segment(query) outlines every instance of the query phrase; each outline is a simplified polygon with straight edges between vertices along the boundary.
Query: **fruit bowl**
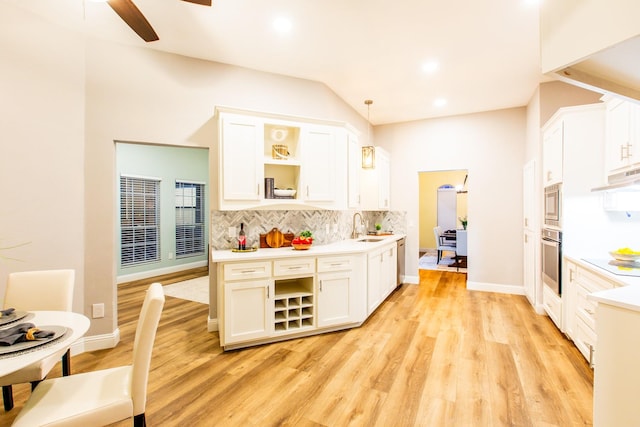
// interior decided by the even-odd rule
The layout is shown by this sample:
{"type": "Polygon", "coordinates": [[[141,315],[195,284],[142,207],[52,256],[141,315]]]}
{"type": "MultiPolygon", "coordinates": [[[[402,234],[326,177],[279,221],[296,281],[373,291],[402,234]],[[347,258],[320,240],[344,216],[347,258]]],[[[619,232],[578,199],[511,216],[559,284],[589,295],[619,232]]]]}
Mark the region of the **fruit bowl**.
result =
{"type": "Polygon", "coordinates": [[[310,243],[304,244],[302,243],[292,243],[292,247],[293,246],[295,250],[307,250],[313,245],[310,243]]]}
{"type": "Polygon", "coordinates": [[[275,190],[274,188],[274,194],[279,197],[291,197],[295,196],[296,192],[296,190],[290,189],[280,189],[276,188],[275,190]]]}
{"type": "Polygon", "coordinates": [[[610,251],[609,254],[614,258],[619,261],[632,262],[637,260],[640,259],[640,253],[622,253],[618,251],[610,251]]]}

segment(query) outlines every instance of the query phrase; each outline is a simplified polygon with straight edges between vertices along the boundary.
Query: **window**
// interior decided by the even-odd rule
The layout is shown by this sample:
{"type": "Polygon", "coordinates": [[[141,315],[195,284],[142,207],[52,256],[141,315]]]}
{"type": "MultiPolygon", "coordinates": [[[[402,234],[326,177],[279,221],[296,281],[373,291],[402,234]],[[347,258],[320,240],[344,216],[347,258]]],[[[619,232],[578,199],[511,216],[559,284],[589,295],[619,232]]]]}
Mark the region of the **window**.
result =
{"type": "Polygon", "coordinates": [[[176,181],[175,189],[176,245],[176,256],[177,258],[201,255],[205,254],[205,224],[203,200],[204,184],[184,181],[176,181]]]}
{"type": "Polygon", "coordinates": [[[156,179],[120,176],[120,206],[121,240],[120,248],[121,252],[121,266],[128,267],[160,260],[160,230],[159,201],[160,181],[156,179]]]}

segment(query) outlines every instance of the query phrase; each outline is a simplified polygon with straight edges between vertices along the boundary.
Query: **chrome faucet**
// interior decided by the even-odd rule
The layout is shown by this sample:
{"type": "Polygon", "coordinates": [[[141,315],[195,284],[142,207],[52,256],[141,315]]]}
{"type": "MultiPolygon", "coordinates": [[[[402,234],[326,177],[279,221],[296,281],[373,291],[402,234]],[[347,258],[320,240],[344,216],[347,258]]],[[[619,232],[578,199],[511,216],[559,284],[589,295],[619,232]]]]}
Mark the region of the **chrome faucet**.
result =
{"type": "Polygon", "coordinates": [[[356,227],[356,216],[360,216],[360,224],[364,226],[365,224],[361,214],[358,212],[356,212],[353,217],[353,225],[351,237],[353,239],[357,239],[359,236],[359,234],[356,227]]]}

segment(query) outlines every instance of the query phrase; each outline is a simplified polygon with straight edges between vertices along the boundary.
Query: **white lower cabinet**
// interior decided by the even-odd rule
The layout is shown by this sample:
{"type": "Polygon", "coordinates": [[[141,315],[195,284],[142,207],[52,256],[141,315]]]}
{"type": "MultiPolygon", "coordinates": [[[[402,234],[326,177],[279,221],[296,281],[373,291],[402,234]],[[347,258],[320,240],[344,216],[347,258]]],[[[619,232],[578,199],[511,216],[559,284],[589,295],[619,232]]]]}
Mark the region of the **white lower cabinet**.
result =
{"type": "Polygon", "coordinates": [[[350,289],[354,284],[349,270],[344,272],[328,273],[318,273],[318,326],[320,327],[349,322],[351,318],[350,305],[350,289]]]}
{"type": "Polygon", "coordinates": [[[273,310],[271,308],[272,280],[268,279],[252,280],[224,283],[224,336],[223,345],[262,338],[271,335],[273,310]]]}
{"type": "Polygon", "coordinates": [[[563,330],[562,321],[562,301],[560,297],[550,288],[546,285],[543,284],[543,293],[542,297],[543,303],[543,307],[545,311],[560,330],[563,330]]]}
{"type": "Polygon", "coordinates": [[[371,252],[368,256],[368,266],[367,270],[368,274],[367,283],[367,314],[370,315],[386,298],[395,288],[397,284],[397,247],[396,242],[371,252]]]}
{"type": "MultiPolygon", "coordinates": [[[[287,257],[256,262],[231,262],[218,264],[218,309],[220,338],[221,346],[226,349],[242,347],[295,337],[303,336],[357,326],[366,319],[367,278],[366,269],[367,258],[365,253],[336,256],[287,257]]],[[[393,269],[387,267],[387,279],[395,270],[395,260],[387,248],[384,252],[385,264],[393,264],[393,269]]],[[[389,281],[383,280],[388,285],[389,281]]]]}
{"type": "Polygon", "coordinates": [[[318,327],[324,327],[363,321],[366,315],[365,300],[366,291],[363,272],[364,268],[364,256],[348,256],[346,257],[330,257],[318,258],[317,268],[318,287],[317,291],[318,301],[318,312],[317,321],[318,327]]]}
{"type": "Polygon", "coordinates": [[[597,317],[597,302],[590,299],[588,295],[595,292],[614,288],[622,285],[607,279],[596,273],[597,270],[587,267],[582,264],[565,258],[562,266],[565,270],[563,298],[564,302],[566,327],[564,332],[569,336],[591,366],[594,366],[595,356],[598,339],[596,331],[597,317]]]}

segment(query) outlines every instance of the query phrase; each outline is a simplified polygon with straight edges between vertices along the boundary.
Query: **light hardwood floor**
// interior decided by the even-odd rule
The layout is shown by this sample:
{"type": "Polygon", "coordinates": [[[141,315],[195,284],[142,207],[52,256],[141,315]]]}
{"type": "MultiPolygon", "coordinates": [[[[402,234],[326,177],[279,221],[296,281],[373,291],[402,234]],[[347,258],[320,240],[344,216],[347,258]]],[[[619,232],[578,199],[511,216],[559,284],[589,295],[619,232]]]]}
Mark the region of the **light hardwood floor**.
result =
{"type": "MultiPolygon", "coordinates": [[[[592,424],[592,371],[574,346],[558,331],[547,317],[535,314],[525,297],[465,290],[464,274],[422,270],[419,285],[402,285],[361,328],[223,353],[218,345],[217,333],[206,332],[208,306],[168,297],[157,334],[148,390],[147,421],[149,426],[504,426],[579,426],[592,424]]],[[[116,348],[77,355],[71,360],[74,373],[129,363],[135,324],[146,285],[141,282],[119,288],[119,320],[122,341],[116,348]]],[[[27,385],[14,386],[16,408],[0,415],[0,427],[9,425],[30,393],[27,385]]],[[[116,426],[129,426],[132,422],[120,422],[116,426]]],[[[59,367],[50,375],[60,376],[59,367]]]]}

